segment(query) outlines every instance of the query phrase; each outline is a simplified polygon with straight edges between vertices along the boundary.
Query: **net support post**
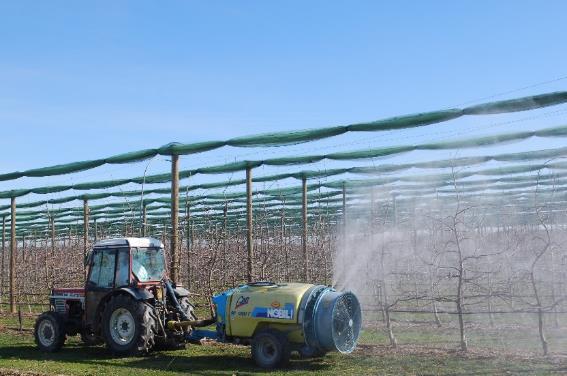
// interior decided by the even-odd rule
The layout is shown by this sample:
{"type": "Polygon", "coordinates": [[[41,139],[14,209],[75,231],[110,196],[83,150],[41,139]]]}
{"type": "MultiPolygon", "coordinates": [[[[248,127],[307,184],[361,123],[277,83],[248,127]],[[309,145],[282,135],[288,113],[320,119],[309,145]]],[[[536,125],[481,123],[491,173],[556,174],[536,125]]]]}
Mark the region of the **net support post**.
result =
{"type": "Polygon", "coordinates": [[[179,283],[179,257],[178,246],[179,204],[179,155],[173,154],[171,161],[171,225],[170,240],[171,262],[170,268],[171,272],[171,278],[174,283],[179,283]]]}

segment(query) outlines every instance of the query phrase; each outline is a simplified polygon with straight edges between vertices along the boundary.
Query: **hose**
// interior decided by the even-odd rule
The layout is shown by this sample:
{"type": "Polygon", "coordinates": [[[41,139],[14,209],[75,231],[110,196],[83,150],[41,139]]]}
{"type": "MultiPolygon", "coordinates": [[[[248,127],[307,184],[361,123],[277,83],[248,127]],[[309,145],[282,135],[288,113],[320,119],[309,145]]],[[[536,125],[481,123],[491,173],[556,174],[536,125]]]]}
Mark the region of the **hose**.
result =
{"type": "Polygon", "coordinates": [[[181,316],[182,321],[188,321],[190,320],[186,313],[182,309],[176,296],[170,281],[165,279],[164,283],[166,288],[166,293],[173,305],[178,314],[181,316]]]}

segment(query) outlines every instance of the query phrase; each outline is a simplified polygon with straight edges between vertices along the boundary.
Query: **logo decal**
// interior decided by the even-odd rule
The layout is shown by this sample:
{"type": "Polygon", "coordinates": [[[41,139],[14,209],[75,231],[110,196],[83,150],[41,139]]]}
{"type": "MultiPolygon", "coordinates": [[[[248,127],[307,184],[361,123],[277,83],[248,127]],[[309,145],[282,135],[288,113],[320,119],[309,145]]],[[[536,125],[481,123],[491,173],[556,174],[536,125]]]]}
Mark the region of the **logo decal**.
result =
{"type": "Polygon", "coordinates": [[[237,309],[242,306],[247,305],[249,302],[249,297],[240,296],[237,300],[236,302],[235,309],[237,309]]]}
{"type": "Polygon", "coordinates": [[[255,307],[252,312],[252,317],[261,317],[275,319],[289,320],[293,320],[294,316],[294,305],[290,303],[286,303],[283,308],[265,307],[255,307]]]}
{"type": "Polygon", "coordinates": [[[281,319],[285,319],[289,320],[293,319],[293,310],[284,309],[268,308],[267,311],[267,317],[270,318],[281,319]]]}
{"type": "Polygon", "coordinates": [[[278,301],[274,301],[271,303],[271,307],[277,309],[279,309],[281,307],[281,303],[278,301]]]}

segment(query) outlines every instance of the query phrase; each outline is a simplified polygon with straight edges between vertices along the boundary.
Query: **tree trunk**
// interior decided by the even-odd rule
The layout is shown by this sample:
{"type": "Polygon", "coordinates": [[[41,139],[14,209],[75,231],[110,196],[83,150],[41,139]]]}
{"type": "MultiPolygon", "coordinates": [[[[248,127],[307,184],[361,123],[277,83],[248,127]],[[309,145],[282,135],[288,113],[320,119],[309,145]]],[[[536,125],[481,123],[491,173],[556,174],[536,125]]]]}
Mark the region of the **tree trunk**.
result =
{"type": "Polygon", "coordinates": [[[540,340],[542,346],[543,356],[547,356],[549,352],[548,348],[548,344],[544,331],[544,322],[543,311],[540,306],[540,308],[538,308],[538,332],[540,340]]]}
{"type": "Polygon", "coordinates": [[[390,345],[393,348],[397,348],[397,341],[394,335],[391,322],[390,315],[390,311],[388,306],[386,306],[384,310],[385,314],[386,327],[390,345]]]}

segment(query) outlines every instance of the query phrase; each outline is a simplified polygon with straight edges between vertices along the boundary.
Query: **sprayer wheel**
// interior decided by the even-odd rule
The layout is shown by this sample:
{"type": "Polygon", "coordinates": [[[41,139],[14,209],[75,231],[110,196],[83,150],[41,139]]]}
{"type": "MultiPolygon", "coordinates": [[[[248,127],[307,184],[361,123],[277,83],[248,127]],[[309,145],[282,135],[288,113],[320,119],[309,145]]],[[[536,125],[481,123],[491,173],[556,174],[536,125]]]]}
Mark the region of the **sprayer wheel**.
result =
{"type": "Polygon", "coordinates": [[[275,330],[268,330],[259,331],[253,338],[251,350],[252,356],[258,366],[267,369],[271,369],[287,365],[290,357],[290,346],[287,337],[282,333],[275,330]]]}

